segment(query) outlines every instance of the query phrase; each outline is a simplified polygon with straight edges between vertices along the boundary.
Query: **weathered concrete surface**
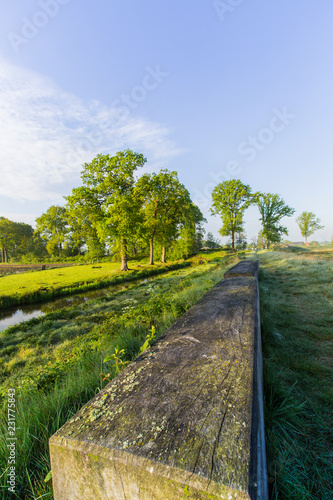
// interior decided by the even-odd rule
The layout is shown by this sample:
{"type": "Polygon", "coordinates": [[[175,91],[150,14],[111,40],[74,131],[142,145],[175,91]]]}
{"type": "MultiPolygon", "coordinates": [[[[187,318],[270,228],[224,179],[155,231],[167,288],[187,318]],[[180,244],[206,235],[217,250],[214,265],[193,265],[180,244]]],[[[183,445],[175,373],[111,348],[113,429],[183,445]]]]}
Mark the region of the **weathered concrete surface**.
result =
{"type": "Polygon", "coordinates": [[[254,277],[258,278],[259,266],[259,260],[248,260],[246,261],[241,261],[237,264],[224,273],[224,279],[230,278],[241,277],[254,277]]]}
{"type": "Polygon", "coordinates": [[[258,466],[257,462],[258,434],[258,406],[256,402],[256,360],[258,313],[257,279],[253,277],[238,277],[220,282],[158,339],[154,345],[140,356],[51,438],[50,448],[55,500],[169,500],[185,498],[196,499],[236,499],[265,498],[258,490],[258,466]]]}

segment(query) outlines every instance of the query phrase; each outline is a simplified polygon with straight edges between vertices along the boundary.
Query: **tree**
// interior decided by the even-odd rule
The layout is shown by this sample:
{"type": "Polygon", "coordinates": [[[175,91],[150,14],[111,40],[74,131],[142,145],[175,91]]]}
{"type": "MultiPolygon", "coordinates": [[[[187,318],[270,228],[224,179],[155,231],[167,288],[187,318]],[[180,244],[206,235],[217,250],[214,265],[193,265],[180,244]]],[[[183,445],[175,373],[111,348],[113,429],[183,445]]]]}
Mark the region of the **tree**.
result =
{"type": "Polygon", "coordinates": [[[85,189],[82,194],[92,210],[95,218],[93,224],[100,239],[104,240],[109,237],[114,237],[119,241],[121,260],[121,271],[128,271],[128,241],[135,238],[141,221],[140,203],[134,193],[134,172],[138,167],[142,167],[147,160],[143,155],[130,150],[126,150],[113,156],[99,154],[89,163],[85,163],[81,176],[85,189]]]}
{"type": "Polygon", "coordinates": [[[202,222],[207,222],[200,210],[194,203],[191,203],[188,211],[184,215],[180,222],[179,229],[179,236],[173,248],[173,254],[175,258],[187,258],[197,252],[202,248],[204,230],[202,226],[202,222]]]}
{"type": "Polygon", "coordinates": [[[316,231],[324,228],[325,227],[320,225],[320,219],[316,217],[314,213],[305,211],[300,214],[300,216],[296,218],[297,223],[300,229],[302,235],[305,239],[305,245],[308,246],[307,238],[311,235],[316,231]]]}
{"type": "Polygon", "coordinates": [[[240,232],[236,234],[236,246],[238,250],[243,250],[247,248],[247,246],[246,233],[240,232]]]}
{"type": "Polygon", "coordinates": [[[66,198],[66,208],[67,216],[70,227],[70,238],[76,246],[80,256],[81,252],[81,248],[85,243],[88,248],[88,254],[92,257],[98,258],[104,254],[105,246],[104,241],[101,241],[97,232],[97,228],[103,217],[103,214],[97,200],[92,191],[83,186],[72,190],[72,194],[66,198]]]}
{"type": "Polygon", "coordinates": [[[214,238],[213,234],[210,232],[207,233],[207,238],[203,241],[203,245],[211,249],[218,248],[222,245],[221,244],[220,240],[214,238]]]}
{"type": "Polygon", "coordinates": [[[66,211],[64,207],[58,206],[51,206],[46,212],[36,219],[37,231],[43,238],[47,240],[47,245],[46,247],[49,254],[53,254],[56,249],[60,258],[62,254],[63,244],[68,233],[68,225],[66,217],[66,211]]]}
{"type": "Polygon", "coordinates": [[[256,246],[264,249],[266,241],[263,235],[263,231],[261,229],[258,234],[257,239],[256,246]]]}
{"type": "Polygon", "coordinates": [[[143,225],[144,230],[148,236],[150,248],[150,265],[154,265],[154,243],[155,239],[161,243],[162,247],[162,262],[166,262],[166,244],[171,238],[175,236],[179,222],[189,211],[192,204],[189,193],[183,185],[179,182],[177,172],[170,172],[167,170],[161,170],[160,173],[145,174],[138,180],[135,189],[136,194],[141,201],[144,218],[143,225]]]}
{"type": "Polygon", "coordinates": [[[296,209],[289,207],[279,195],[268,193],[259,193],[257,196],[257,200],[259,211],[261,215],[260,220],[262,224],[262,235],[265,239],[267,248],[269,248],[271,242],[281,242],[282,233],[288,235],[288,231],[286,227],[280,225],[280,220],[285,216],[289,217],[293,215],[296,209]]]}
{"type": "Polygon", "coordinates": [[[23,253],[26,249],[27,245],[31,242],[33,234],[33,229],[30,225],[23,223],[19,223],[11,221],[4,217],[0,217],[0,243],[2,259],[2,262],[8,262],[9,256],[9,252],[15,255],[19,255],[23,253]]]}
{"type": "Polygon", "coordinates": [[[234,253],[235,249],[235,234],[244,231],[243,225],[244,223],[243,219],[245,210],[253,203],[255,202],[255,195],[252,194],[250,186],[244,184],[239,180],[228,180],[217,185],[212,192],[213,206],[211,210],[213,215],[220,215],[223,223],[220,233],[223,236],[231,236],[232,250],[234,253]]]}

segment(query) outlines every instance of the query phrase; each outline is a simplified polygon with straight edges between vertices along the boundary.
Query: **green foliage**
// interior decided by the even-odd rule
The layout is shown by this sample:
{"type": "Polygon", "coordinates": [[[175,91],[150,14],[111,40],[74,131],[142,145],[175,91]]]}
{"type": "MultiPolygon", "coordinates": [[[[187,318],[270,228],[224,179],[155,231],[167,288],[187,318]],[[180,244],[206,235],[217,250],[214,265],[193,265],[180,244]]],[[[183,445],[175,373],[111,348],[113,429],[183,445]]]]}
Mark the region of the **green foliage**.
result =
{"type": "Polygon", "coordinates": [[[2,259],[2,262],[8,262],[10,254],[14,257],[19,256],[23,253],[29,251],[33,236],[33,229],[29,224],[13,222],[4,217],[0,217],[0,247],[2,259]]]}
{"type": "MultiPolygon", "coordinates": [[[[111,361],[115,369],[115,374],[118,375],[127,365],[131,361],[125,361],[123,358],[126,356],[125,349],[120,349],[116,346],[113,354],[109,355],[104,358],[103,363],[107,363],[111,361]]],[[[155,326],[152,326],[151,329],[147,335],[144,344],[140,348],[139,352],[141,353],[145,351],[146,349],[150,347],[151,343],[155,340],[156,336],[156,330],[155,326]]],[[[106,374],[102,372],[100,375],[104,383],[105,379],[109,381],[115,376],[110,373],[106,374]]],[[[136,353],[132,353],[132,355],[136,353]]]]}
{"type": "Polygon", "coordinates": [[[98,223],[102,216],[100,208],[90,190],[85,187],[81,187],[72,189],[72,194],[66,198],[66,209],[67,217],[70,227],[70,239],[73,245],[77,247],[79,255],[81,252],[81,248],[85,243],[88,248],[88,253],[90,258],[101,258],[105,252],[105,242],[98,237],[97,230],[98,223]]]}
{"type": "MultiPolygon", "coordinates": [[[[153,173],[144,175],[136,182],[135,192],[142,205],[143,217],[143,233],[146,234],[150,244],[150,264],[154,263],[153,247],[155,238],[165,249],[169,241],[176,238],[178,228],[181,222],[186,220],[188,215],[191,210],[192,204],[189,193],[183,185],[179,182],[177,172],[170,172],[166,170],[162,170],[157,174],[153,173]]],[[[165,263],[165,255],[161,260],[165,263]]]]}
{"type": "Polygon", "coordinates": [[[202,246],[204,230],[201,224],[206,221],[198,207],[192,203],[186,215],[186,219],[181,222],[179,229],[179,235],[178,239],[174,241],[170,248],[169,253],[171,259],[187,259],[191,256],[199,252],[202,246]]]}
{"type": "Polygon", "coordinates": [[[52,479],[52,471],[49,471],[44,480],[45,484],[46,483],[52,479]]]}
{"type": "Polygon", "coordinates": [[[64,207],[56,206],[51,206],[46,212],[36,219],[37,233],[43,237],[47,242],[46,248],[49,254],[53,255],[58,253],[61,257],[64,242],[69,230],[66,215],[66,211],[64,207]]]}
{"type": "MultiPolygon", "coordinates": [[[[118,350],[120,349],[117,345],[114,350],[114,353],[104,358],[103,363],[106,363],[110,361],[113,361],[113,365],[115,366],[116,374],[118,375],[125,367],[129,362],[130,361],[125,361],[121,358],[123,358],[125,354],[125,349],[118,350]]],[[[106,375],[102,374],[104,376],[103,381],[107,379],[111,380],[110,379],[110,373],[106,375]]]]}
{"type": "Polygon", "coordinates": [[[278,196],[280,195],[268,193],[258,193],[257,198],[258,208],[261,215],[260,220],[262,224],[262,230],[261,234],[266,241],[267,248],[269,248],[270,243],[280,242],[283,234],[289,235],[286,227],[280,225],[280,220],[284,217],[291,217],[296,210],[290,207],[278,196]]]}
{"type": "Polygon", "coordinates": [[[203,246],[212,249],[218,248],[222,245],[221,244],[220,240],[214,238],[213,234],[210,232],[208,232],[207,235],[206,239],[203,242],[203,246]]]}
{"type": "Polygon", "coordinates": [[[320,219],[316,217],[314,213],[310,212],[305,212],[305,211],[300,214],[300,216],[296,218],[297,223],[300,229],[302,236],[305,237],[305,244],[307,244],[307,238],[311,235],[316,231],[324,228],[325,227],[320,225],[320,219]]]}
{"type": "Polygon", "coordinates": [[[91,205],[95,218],[93,224],[100,239],[105,241],[111,237],[115,237],[120,243],[120,250],[122,262],[121,269],[127,271],[128,241],[135,239],[139,230],[141,219],[140,202],[134,194],[134,171],[146,163],[146,158],[141,154],[126,150],[114,156],[98,154],[90,163],[85,163],[81,178],[85,188],[82,192],[83,199],[91,205]]]}
{"type": "Polygon", "coordinates": [[[239,180],[228,180],[217,185],[212,192],[212,198],[213,202],[211,212],[214,215],[220,215],[223,223],[220,232],[222,236],[227,236],[231,235],[232,243],[232,250],[234,251],[235,247],[234,243],[235,233],[243,231],[244,217],[244,212],[249,206],[255,202],[255,195],[252,195],[250,185],[245,185],[239,180]]]}
{"type": "Polygon", "coordinates": [[[155,326],[152,326],[150,331],[151,332],[147,334],[146,339],[144,343],[140,348],[140,353],[144,352],[147,348],[149,348],[156,337],[156,330],[155,326]]]}

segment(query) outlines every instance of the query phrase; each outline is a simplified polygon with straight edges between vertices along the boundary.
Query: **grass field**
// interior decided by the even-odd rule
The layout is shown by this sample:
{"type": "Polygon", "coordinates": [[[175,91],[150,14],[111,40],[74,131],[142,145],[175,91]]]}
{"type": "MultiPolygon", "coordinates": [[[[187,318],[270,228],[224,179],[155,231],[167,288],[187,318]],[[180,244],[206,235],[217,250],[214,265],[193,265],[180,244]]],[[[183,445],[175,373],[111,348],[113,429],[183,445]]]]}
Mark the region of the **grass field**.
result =
{"type": "Polygon", "coordinates": [[[126,272],[119,271],[120,264],[112,262],[89,264],[61,267],[17,274],[9,274],[0,276],[0,309],[13,306],[42,302],[58,297],[71,295],[77,293],[144,278],[185,267],[212,261],[228,254],[228,252],[221,251],[207,251],[186,260],[170,262],[166,264],[158,263],[152,266],[145,262],[132,260],[128,263],[130,270],[126,272]]]}
{"type": "Polygon", "coordinates": [[[297,253],[283,252],[257,252],[261,267],[260,278],[260,291],[264,365],[265,418],[270,494],[270,499],[307,500],[328,500],[333,498],[333,433],[332,429],[333,403],[333,259],[332,250],[318,252],[306,249],[297,253]]]}
{"type": "MultiPolygon", "coordinates": [[[[131,270],[125,273],[119,271],[119,263],[113,263],[109,262],[105,263],[74,266],[8,275],[0,277],[0,309],[11,306],[40,302],[52,299],[54,297],[69,295],[75,293],[103,287],[113,284],[129,281],[150,275],[161,273],[186,264],[185,262],[179,262],[167,264],[157,264],[153,267],[146,264],[133,261],[130,265],[131,270]]],[[[188,266],[192,263],[188,261],[188,266]]]]}

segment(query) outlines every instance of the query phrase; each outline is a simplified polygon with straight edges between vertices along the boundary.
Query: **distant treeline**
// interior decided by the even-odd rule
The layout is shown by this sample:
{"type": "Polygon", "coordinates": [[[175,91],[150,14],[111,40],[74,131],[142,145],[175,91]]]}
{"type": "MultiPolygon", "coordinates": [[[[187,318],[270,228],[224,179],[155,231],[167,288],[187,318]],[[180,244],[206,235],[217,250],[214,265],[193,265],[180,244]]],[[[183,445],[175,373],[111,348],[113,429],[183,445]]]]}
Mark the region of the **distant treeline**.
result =
{"type": "MultiPolygon", "coordinates": [[[[138,178],[134,178],[135,171],[146,163],[146,158],[141,154],[127,149],[113,156],[99,154],[89,163],[85,163],[81,172],[82,186],[73,189],[71,195],[66,197],[64,206],[52,206],[36,220],[36,230],[26,224],[13,222],[0,216],[0,243],[2,262],[8,262],[9,257],[26,262],[45,259],[50,256],[60,258],[87,256],[91,259],[99,259],[106,255],[121,260],[121,270],[127,270],[128,257],[140,258],[148,255],[151,266],[157,258],[164,263],[167,258],[174,260],[186,258],[197,252],[203,247],[216,248],[221,243],[209,232],[205,241],[203,224],[206,220],[198,207],[192,202],[189,192],[179,180],[177,172],[163,169],[158,173],[147,173],[138,178]]],[[[252,245],[267,248],[273,243],[279,243],[288,232],[286,227],[281,225],[281,218],[293,216],[295,210],[286,204],[278,194],[254,192],[239,180],[229,180],[218,184],[212,192],[212,214],[220,216],[222,221],[221,236],[231,236],[231,249],[242,248],[247,246],[244,230],[244,212],[251,204],[258,207],[262,229],[252,245]]],[[[307,236],[323,227],[313,212],[303,212],[296,220],[307,245],[307,236]]]]}

